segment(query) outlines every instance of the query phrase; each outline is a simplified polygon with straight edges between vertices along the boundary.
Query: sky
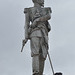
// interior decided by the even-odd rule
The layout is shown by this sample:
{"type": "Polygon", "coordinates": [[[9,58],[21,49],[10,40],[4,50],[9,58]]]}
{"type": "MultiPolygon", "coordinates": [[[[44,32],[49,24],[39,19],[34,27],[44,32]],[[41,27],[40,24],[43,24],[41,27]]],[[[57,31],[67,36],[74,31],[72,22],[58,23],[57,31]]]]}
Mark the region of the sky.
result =
{"type": "MultiPolygon", "coordinates": [[[[32,73],[32,62],[30,46],[30,41],[28,41],[24,48],[24,51],[22,53],[20,52],[22,44],[22,39],[24,39],[24,34],[25,16],[23,12],[25,7],[26,8],[34,6],[31,0],[0,0],[0,75],[31,75],[32,73]]],[[[52,11],[51,17],[52,16],[51,20],[49,22],[51,26],[51,32],[49,34],[49,51],[51,58],[53,66],[55,73],[58,72],[62,72],[63,74],[64,75],[75,75],[75,28],[74,30],[75,26],[75,1],[73,0],[45,0],[45,7],[51,7],[52,11]]],[[[44,73],[46,75],[52,75],[52,73],[48,58],[48,56],[45,62],[45,66],[44,73]]]]}

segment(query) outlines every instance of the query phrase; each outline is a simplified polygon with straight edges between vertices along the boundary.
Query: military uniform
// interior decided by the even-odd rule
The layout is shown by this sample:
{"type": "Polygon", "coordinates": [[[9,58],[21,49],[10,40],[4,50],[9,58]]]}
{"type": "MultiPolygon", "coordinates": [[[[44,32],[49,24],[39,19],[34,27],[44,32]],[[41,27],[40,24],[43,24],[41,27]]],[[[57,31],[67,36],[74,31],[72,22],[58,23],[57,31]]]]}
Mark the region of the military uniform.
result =
{"type": "Polygon", "coordinates": [[[48,21],[49,20],[41,21],[37,22],[36,26],[32,26],[31,28],[30,21],[33,25],[34,20],[36,20],[36,19],[44,16],[51,13],[51,8],[42,8],[36,7],[32,7],[30,8],[26,8],[25,7],[24,12],[26,15],[26,21],[27,23],[25,25],[25,38],[29,38],[30,39],[31,47],[31,56],[33,57],[32,60],[33,74],[34,75],[42,75],[44,67],[44,62],[47,56],[48,44],[48,33],[50,30],[51,29],[49,24],[48,21]]]}

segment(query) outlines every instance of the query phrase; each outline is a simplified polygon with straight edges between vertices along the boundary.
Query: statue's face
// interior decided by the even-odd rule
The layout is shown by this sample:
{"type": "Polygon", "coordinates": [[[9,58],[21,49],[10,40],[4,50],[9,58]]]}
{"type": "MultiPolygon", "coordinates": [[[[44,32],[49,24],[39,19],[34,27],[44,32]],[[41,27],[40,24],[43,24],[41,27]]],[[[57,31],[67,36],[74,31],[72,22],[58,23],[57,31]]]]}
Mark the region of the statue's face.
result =
{"type": "Polygon", "coordinates": [[[39,5],[44,6],[44,0],[37,0],[38,4],[41,4],[39,5]]]}
{"type": "Polygon", "coordinates": [[[44,6],[44,0],[33,0],[34,3],[38,3],[39,5],[44,6]]]}

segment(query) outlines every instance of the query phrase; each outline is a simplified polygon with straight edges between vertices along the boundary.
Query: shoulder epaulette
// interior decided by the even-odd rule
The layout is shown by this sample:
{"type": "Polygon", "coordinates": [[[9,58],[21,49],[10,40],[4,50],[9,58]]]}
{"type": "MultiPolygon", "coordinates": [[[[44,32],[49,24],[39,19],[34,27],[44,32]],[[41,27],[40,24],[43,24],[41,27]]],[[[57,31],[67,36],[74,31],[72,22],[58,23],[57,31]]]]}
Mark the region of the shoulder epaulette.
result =
{"type": "Polygon", "coordinates": [[[24,13],[27,13],[29,8],[24,8],[24,13]]]}

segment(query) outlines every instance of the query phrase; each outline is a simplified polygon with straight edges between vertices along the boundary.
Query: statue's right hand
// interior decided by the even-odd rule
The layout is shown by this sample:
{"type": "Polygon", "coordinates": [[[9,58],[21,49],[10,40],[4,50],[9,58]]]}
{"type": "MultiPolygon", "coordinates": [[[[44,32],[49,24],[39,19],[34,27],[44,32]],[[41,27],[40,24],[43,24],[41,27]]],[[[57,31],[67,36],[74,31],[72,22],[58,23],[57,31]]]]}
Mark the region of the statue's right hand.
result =
{"type": "Polygon", "coordinates": [[[22,42],[23,46],[27,43],[28,39],[24,39],[22,42]]]}
{"type": "Polygon", "coordinates": [[[22,41],[22,45],[21,52],[22,52],[25,45],[28,39],[23,39],[22,41]]]}

